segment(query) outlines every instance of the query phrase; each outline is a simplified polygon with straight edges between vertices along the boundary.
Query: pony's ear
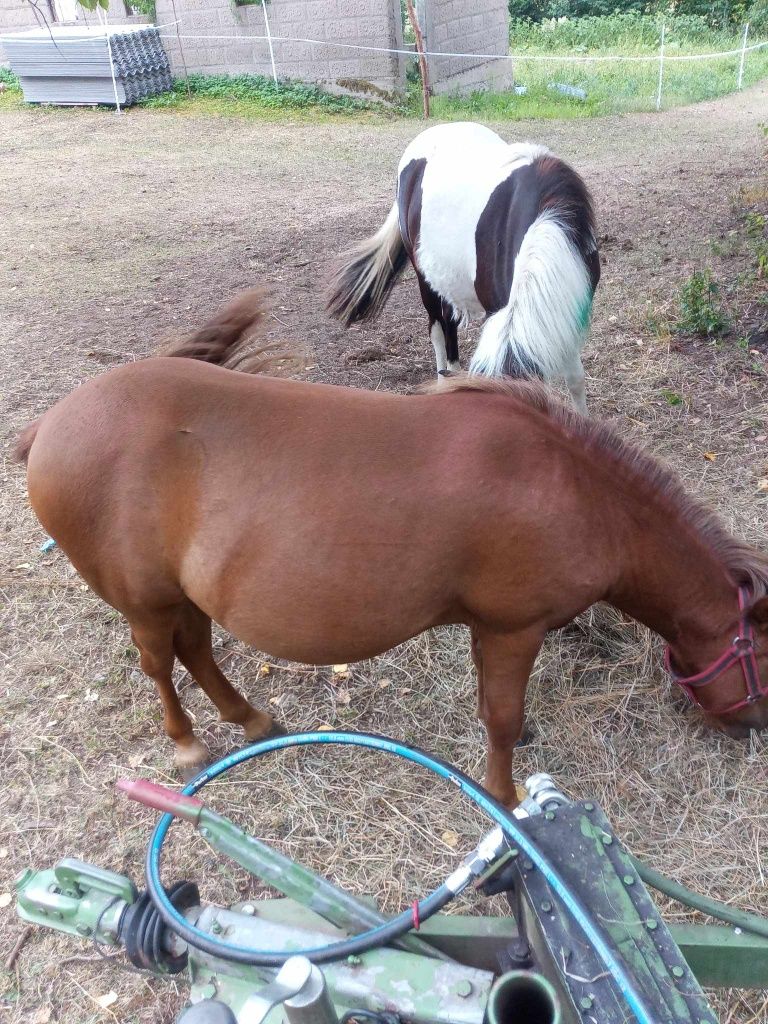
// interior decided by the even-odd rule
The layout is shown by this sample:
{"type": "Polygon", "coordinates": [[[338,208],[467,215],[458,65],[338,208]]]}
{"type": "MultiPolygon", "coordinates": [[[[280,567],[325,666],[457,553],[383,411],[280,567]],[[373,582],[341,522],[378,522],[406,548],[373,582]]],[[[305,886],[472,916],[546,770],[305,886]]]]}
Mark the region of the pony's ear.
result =
{"type": "Polygon", "coordinates": [[[764,629],[768,628],[768,596],[764,596],[756,601],[749,610],[749,617],[759,629],[764,629]]]}

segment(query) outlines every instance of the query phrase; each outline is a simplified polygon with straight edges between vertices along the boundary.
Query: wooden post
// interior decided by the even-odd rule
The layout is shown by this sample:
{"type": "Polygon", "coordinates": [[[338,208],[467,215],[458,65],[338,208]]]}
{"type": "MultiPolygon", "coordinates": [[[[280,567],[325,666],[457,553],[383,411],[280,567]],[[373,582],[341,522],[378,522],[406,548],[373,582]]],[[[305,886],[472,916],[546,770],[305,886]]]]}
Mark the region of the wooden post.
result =
{"type": "Polygon", "coordinates": [[[413,0],[406,0],[409,19],[414,32],[416,49],[418,57],[422,86],[423,110],[423,118],[428,119],[430,115],[430,111],[429,94],[430,94],[426,59],[424,53],[424,44],[423,37],[413,4],[413,0]]]}

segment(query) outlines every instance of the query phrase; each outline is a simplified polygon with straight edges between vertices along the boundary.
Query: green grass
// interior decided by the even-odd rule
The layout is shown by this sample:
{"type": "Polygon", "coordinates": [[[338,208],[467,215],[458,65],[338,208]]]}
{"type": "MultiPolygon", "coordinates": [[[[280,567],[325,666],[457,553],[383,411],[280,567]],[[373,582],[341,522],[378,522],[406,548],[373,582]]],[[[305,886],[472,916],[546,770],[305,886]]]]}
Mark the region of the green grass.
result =
{"type": "MultiPolygon", "coordinates": [[[[616,14],[609,17],[553,20],[540,23],[513,22],[510,28],[511,52],[517,56],[514,65],[515,82],[526,87],[527,95],[479,93],[463,99],[435,97],[434,112],[439,119],[470,115],[492,119],[535,117],[580,117],[655,109],[659,67],[657,59],[662,19],[655,15],[616,14]],[[549,87],[554,83],[574,86],[587,92],[586,101],[565,96],[549,87]],[[597,59],[578,62],[553,60],[558,54],[597,59]],[[650,57],[645,63],[621,58],[650,57]],[[605,57],[618,58],[611,61],[598,60],[605,57]]],[[[661,104],[663,108],[712,99],[736,90],[739,56],[697,61],[665,60],[661,104]]],[[[665,17],[665,55],[670,58],[687,55],[738,49],[742,41],[738,32],[711,30],[703,18],[689,16],[665,17]]],[[[743,83],[746,87],[768,75],[768,47],[747,54],[743,83]]]]}
{"type": "Polygon", "coordinates": [[[5,87],[4,91],[0,91],[0,110],[18,109],[24,106],[21,89],[17,77],[8,69],[0,67],[0,81],[5,87]]]}

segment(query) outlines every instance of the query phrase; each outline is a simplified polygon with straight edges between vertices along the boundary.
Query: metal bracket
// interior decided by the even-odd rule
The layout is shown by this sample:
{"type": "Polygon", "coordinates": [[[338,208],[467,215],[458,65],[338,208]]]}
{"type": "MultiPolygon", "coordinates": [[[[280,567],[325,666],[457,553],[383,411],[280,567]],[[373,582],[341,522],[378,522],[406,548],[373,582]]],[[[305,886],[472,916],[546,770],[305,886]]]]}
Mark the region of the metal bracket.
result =
{"type": "Polygon", "coordinates": [[[247,999],[238,1017],[238,1024],[261,1024],[276,1005],[285,1004],[286,1015],[291,1022],[294,1018],[293,1009],[302,1011],[295,1018],[302,1019],[308,1010],[316,1024],[337,1024],[337,1016],[328,996],[322,971],[305,957],[295,956],[287,960],[272,982],[247,999]]]}

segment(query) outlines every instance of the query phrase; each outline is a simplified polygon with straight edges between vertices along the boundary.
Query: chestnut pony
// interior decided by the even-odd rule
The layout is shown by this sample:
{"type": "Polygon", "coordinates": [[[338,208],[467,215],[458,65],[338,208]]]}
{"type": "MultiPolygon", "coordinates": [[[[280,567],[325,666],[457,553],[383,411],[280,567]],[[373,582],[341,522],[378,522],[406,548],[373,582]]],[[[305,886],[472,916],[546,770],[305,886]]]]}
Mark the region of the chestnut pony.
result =
{"type": "Polygon", "coordinates": [[[461,622],[471,629],[471,649],[479,680],[479,710],[488,735],[487,788],[507,805],[516,803],[511,771],[513,747],[521,732],[527,680],[543,638],[597,601],[606,601],[661,633],[670,647],[670,667],[712,723],[735,735],[768,724],[768,559],[728,535],[713,516],[687,496],[671,473],[600,426],[572,412],[532,383],[477,379],[449,381],[433,393],[403,396],[234,372],[219,365],[235,355],[260,315],[258,295],[249,291],[166,357],[151,358],[114,369],[76,389],[26,430],[19,443],[19,456],[28,458],[28,492],[37,517],[96,593],[127,617],[144,669],[157,685],[179,766],[191,767],[206,758],[171,681],[176,656],[215,703],[224,720],[242,725],[249,740],[269,734],[274,722],[235,691],[214,662],[211,645],[212,618],[242,640],[281,658],[314,663],[351,662],[373,656],[435,625],[461,622]]]}

